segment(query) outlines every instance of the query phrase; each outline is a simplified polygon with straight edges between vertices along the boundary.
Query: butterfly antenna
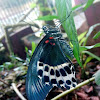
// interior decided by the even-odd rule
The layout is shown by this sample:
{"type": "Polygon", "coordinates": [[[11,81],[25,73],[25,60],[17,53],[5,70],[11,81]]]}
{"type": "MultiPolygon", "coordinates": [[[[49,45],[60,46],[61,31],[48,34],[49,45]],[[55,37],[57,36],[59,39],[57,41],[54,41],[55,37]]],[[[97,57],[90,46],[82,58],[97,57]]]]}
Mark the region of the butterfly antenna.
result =
{"type": "Polygon", "coordinates": [[[56,21],[61,23],[60,24],[59,23],[57,27],[59,27],[63,22],[69,18],[72,12],[73,11],[71,11],[68,16],[64,19],[60,21],[56,21]]]}

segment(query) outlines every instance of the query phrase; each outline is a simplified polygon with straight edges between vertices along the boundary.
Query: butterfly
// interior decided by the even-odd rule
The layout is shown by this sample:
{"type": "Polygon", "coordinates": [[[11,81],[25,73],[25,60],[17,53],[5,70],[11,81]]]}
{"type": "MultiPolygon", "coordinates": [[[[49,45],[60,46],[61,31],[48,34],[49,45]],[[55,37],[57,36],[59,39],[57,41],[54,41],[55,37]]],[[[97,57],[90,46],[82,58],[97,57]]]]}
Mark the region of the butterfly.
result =
{"type": "Polygon", "coordinates": [[[49,92],[54,86],[62,88],[70,89],[71,87],[75,87],[77,85],[75,77],[75,71],[74,66],[70,60],[69,57],[71,58],[75,57],[73,56],[73,52],[72,50],[65,40],[62,37],[60,29],[57,27],[43,26],[43,30],[46,35],[44,37],[40,42],[36,48],[34,52],[30,61],[28,70],[27,74],[26,83],[26,90],[27,96],[29,100],[44,100],[49,92]]]}

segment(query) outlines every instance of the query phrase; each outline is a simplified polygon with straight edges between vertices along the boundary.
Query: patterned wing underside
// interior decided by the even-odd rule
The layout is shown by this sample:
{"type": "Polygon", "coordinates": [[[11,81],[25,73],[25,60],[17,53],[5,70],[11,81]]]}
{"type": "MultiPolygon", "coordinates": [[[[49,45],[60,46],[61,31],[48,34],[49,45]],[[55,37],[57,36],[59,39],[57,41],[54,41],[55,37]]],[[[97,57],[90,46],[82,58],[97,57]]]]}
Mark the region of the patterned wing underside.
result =
{"type": "Polygon", "coordinates": [[[75,87],[76,86],[75,71],[72,64],[68,63],[66,63],[56,66],[49,66],[48,64],[44,64],[44,63],[38,61],[37,66],[38,70],[37,68],[38,73],[38,77],[42,80],[44,81],[44,83],[49,85],[61,87],[69,89],[72,87],[75,87]]]}

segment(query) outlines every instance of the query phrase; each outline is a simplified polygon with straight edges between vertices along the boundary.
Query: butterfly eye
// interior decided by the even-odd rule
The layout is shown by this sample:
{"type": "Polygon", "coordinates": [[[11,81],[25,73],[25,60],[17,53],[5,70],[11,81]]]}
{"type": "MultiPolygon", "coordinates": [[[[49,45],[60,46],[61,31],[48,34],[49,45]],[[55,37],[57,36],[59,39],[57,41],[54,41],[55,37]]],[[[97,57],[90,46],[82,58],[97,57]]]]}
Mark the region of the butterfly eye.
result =
{"type": "Polygon", "coordinates": [[[46,26],[43,26],[42,28],[45,32],[48,28],[46,26]]]}

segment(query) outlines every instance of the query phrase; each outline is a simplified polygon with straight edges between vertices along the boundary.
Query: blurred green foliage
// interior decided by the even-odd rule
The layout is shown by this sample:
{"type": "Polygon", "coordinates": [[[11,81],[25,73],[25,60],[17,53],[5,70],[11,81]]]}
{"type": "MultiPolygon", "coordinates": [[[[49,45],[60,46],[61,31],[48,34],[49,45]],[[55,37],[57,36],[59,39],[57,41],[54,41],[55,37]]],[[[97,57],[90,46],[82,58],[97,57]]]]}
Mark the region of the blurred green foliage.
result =
{"type": "Polygon", "coordinates": [[[94,0],[88,0],[84,8],[84,10],[85,10],[91,6],[93,4],[94,0]]]}
{"type": "Polygon", "coordinates": [[[100,31],[98,32],[94,35],[93,39],[98,39],[100,36],[100,31]]]}
{"type": "Polygon", "coordinates": [[[0,71],[2,71],[6,69],[7,70],[9,70],[13,68],[14,67],[19,67],[23,66],[24,60],[20,58],[13,54],[9,57],[10,59],[10,61],[8,62],[6,62],[1,65],[0,66],[0,71]]]}
{"type": "MultiPolygon", "coordinates": [[[[96,44],[90,46],[86,46],[87,42],[87,41],[89,37],[92,33],[93,30],[98,26],[100,26],[100,23],[98,23],[94,25],[89,28],[88,32],[81,33],[78,37],[79,43],[80,55],[82,60],[83,60],[83,56],[84,54],[88,54],[90,56],[88,56],[83,64],[83,67],[86,67],[86,64],[91,60],[95,58],[96,59],[99,61],[100,61],[100,57],[99,57],[92,53],[86,50],[89,50],[93,48],[100,47],[100,43],[96,43],[96,44]]],[[[98,33],[98,32],[94,35],[96,36],[98,33]]],[[[99,37],[98,35],[97,40],[99,37]]]]}

